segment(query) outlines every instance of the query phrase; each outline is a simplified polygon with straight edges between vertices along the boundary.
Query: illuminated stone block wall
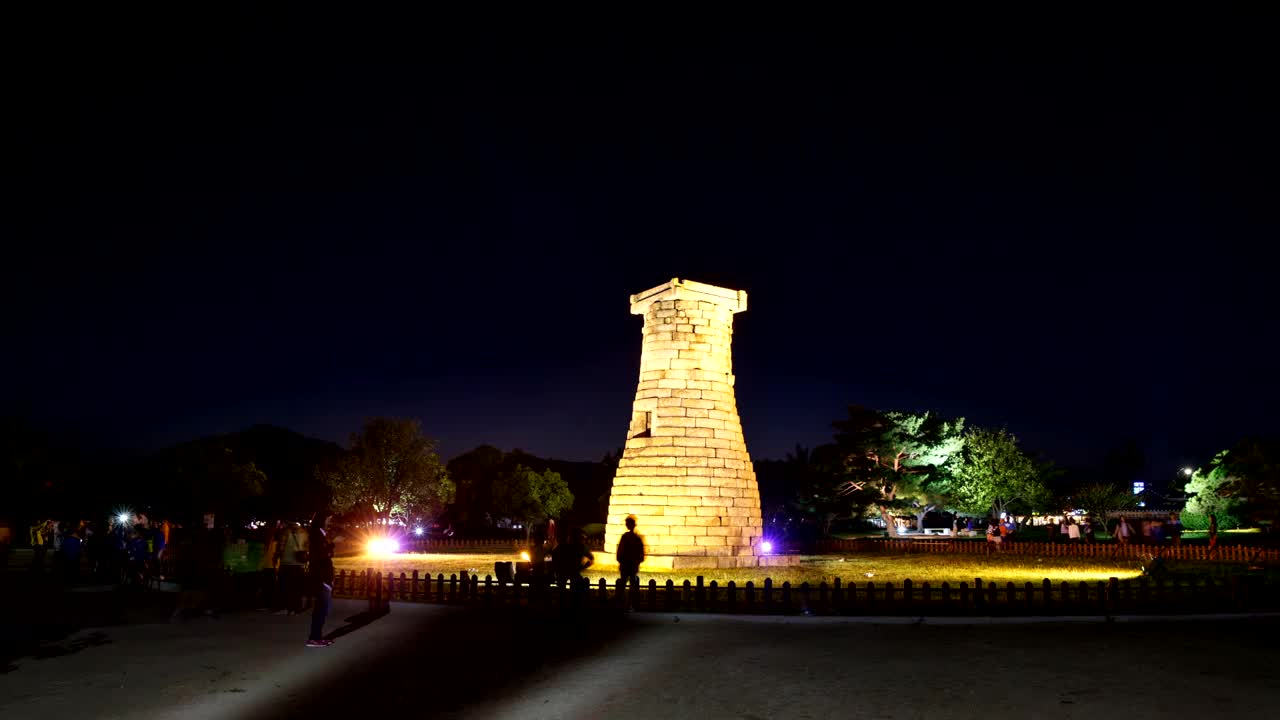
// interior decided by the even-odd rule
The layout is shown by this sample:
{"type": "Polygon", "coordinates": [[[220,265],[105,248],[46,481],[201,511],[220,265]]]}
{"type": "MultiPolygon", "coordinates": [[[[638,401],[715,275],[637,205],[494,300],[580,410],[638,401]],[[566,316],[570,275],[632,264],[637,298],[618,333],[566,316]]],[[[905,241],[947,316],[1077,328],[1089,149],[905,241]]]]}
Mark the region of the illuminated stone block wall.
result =
{"type": "Polygon", "coordinates": [[[648,567],[732,567],[782,563],[758,556],[762,525],[758,484],[745,444],[736,405],[731,356],[733,314],[746,310],[746,293],[695,282],[674,280],[631,297],[631,313],[644,316],[640,375],[626,444],[611,490],[605,549],[611,553],[625,529],[624,520],[629,513],[637,516],[638,530],[646,539],[648,567]]]}

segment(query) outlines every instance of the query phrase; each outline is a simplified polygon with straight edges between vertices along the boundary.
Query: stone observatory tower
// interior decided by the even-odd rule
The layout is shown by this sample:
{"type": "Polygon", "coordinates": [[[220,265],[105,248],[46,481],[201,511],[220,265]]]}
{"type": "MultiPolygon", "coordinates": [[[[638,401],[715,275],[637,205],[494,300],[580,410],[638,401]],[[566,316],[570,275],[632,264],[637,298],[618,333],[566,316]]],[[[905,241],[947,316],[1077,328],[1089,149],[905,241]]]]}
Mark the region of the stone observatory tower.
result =
{"type": "Polygon", "coordinates": [[[733,316],[747,308],[746,292],[676,279],[630,297],[632,314],[644,316],[640,376],[624,451],[612,486],[604,552],[613,553],[628,515],[635,515],[647,547],[646,567],[743,567],[782,564],[797,558],[767,555],[762,548],[762,521],[758,485],[746,447],[736,405],[731,356],[733,316]]]}

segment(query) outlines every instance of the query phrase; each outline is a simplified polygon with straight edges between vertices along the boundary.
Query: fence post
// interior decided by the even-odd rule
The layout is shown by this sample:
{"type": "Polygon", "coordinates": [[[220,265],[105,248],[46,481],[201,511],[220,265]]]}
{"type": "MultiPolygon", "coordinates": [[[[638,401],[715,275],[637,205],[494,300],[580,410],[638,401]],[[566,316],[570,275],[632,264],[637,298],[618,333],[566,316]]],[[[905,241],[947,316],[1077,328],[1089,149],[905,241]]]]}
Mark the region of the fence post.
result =
{"type": "Polygon", "coordinates": [[[1026,614],[1030,615],[1034,614],[1034,610],[1035,606],[1034,601],[1035,586],[1029,581],[1024,583],[1023,591],[1025,595],[1024,602],[1024,607],[1026,614]]]}
{"type": "Polygon", "coordinates": [[[962,581],[959,586],[959,608],[962,613],[966,613],[971,609],[970,604],[970,595],[968,583],[964,581],[962,581]]]}
{"type": "Polygon", "coordinates": [[[842,595],[842,587],[840,578],[836,577],[833,581],[831,605],[831,611],[836,614],[842,613],[844,607],[844,603],[842,595]]]}
{"type": "Polygon", "coordinates": [[[1069,582],[1063,580],[1060,584],[1061,604],[1060,606],[1064,612],[1071,612],[1073,608],[1069,582]]]}
{"type": "MultiPolygon", "coordinates": [[[[696,578],[696,590],[694,594],[694,605],[696,610],[701,611],[705,609],[705,599],[704,576],[698,575],[696,578]]],[[[686,587],[688,583],[686,580],[686,587]]]]}
{"type": "Polygon", "coordinates": [[[940,597],[942,608],[944,613],[948,613],[952,610],[951,603],[952,599],[951,592],[951,587],[948,581],[943,581],[940,587],[940,597]]]}
{"type": "Polygon", "coordinates": [[[419,570],[414,569],[411,576],[410,597],[411,601],[419,599],[418,598],[419,570]]]}
{"type": "Polygon", "coordinates": [[[1119,583],[1118,578],[1113,576],[1109,578],[1107,586],[1105,608],[1105,614],[1109,616],[1116,614],[1117,600],[1119,589],[1119,583]]]}
{"type": "MultiPolygon", "coordinates": [[[[607,609],[609,606],[609,600],[608,583],[602,576],[598,581],[598,605],[600,609],[607,609]]],[[[621,586],[621,577],[618,581],[619,586],[621,586]]]]}
{"type": "Polygon", "coordinates": [[[706,606],[709,611],[713,612],[717,609],[718,581],[712,580],[709,586],[709,591],[706,600],[706,606]]]}
{"type": "Polygon", "coordinates": [[[974,602],[974,609],[979,612],[983,611],[985,608],[985,598],[982,578],[975,578],[973,594],[974,602]]]}
{"type": "Polygon", "coordinates": [[[912,600],[913,582],[909,579],[904,579],[902,584],[903,600],[900,607],[905,611],[910,611],[912,604],[912,600]]]}
{"type": "Polygon", "coordinates": [[[630,606],[627,600],[628,583],[626,579],[620,577],[615,583],[615,603],[618,608],[624,609],[630,606]]]}
{"type": "MultiPolygon", "coordinates": [[[[682,589],[680,595],[679,595],[681,607],[688,607],[694,604],[693,595],[692,582],[686,579],[682,584],[682,589]]],[[[699,610],[701,609],[695,606],[695,609],[699,610]]]]}
{"type": "Polygon", "coordinates": [[[765,578],[764,585],[762,591],[762,603],[764,607],[764,613],[770,613],[773,609],[773,604],[772,591],[773,587],[771,578],[765,578]]]}
{"type": "Polygon", "coordinates": [[[819,587],[819,599],[818,603],[820,611],[824,614],[830,614],[830,597],[828,593],[828,587],[826,581],[821,581],[819,587]]]}
{"type": "Polygon", "coordinates": [[[896,610],[895,605],[895,599],[896,601],[894,584],[890,581],[884,584],[884,600],[883,605],[886,613],[892,613],[896,610]]]}
{"type": "Polygon", "coordinates": [[[407,575],[403,571],[400,575],[399,588],[400,596],[398,597],[402,600],[412,600],[412,590],[408,590],[408,596],[406,596],[407,575]]]}
{"type": "Polygon", "coordinates": [[[648,606],[651,611],[656,611],[658,606],[657,597],[658,596],[657,583],[655,579],[651,579],[648,584],[648,606]]]}
{"type": "Polygon", "coordinates": [[[731,580],[727,582],[727,606],[730,613],[736,612],[737,608],[736,604],[737,596],[736,592],[737,590],[735,581],[731,580]]]}
{"type": "Polygon", "coordinates": [[[792,589],[788,580],[783,582],[781,595],[780,610],[783,614],[787,614],[791,612],[792,589]]]}
{"type": "Polygon", "coordinates": [[[666,589],[667,609],[670,611],[675,611],[678,606],[675,590],[674,581],[669,578],[666,582],[666,589]]]}

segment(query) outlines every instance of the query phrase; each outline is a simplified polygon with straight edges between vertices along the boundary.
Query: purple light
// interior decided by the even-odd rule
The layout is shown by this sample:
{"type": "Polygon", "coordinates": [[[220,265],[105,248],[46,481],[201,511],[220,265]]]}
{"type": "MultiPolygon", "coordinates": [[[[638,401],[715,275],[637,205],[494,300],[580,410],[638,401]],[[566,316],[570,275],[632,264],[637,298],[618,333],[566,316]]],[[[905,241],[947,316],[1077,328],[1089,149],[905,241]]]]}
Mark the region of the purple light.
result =
{"type": "Polygon", "coordinates": [[[766,554],[772,553],[773,548],[773,544],[769,541],[763,541],[760,546],[761,551],[766,554]]]}

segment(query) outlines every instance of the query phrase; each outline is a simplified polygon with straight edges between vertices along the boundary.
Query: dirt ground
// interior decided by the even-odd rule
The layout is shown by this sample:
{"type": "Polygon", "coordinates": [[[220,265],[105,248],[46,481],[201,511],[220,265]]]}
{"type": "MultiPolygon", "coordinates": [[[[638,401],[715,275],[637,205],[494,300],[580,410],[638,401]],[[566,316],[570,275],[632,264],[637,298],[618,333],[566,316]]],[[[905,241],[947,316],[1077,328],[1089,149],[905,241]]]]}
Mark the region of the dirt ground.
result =
{"type": "Polygon", "coordinates": [[[900,718],[979,717],[996,710],[1003,717],[1269,717],[1280,698],[1280,671],[1272,660],[1280,619],[1162,622],[1061,622],[944,624],[833,618],[759,618],[635,613],[567,617],[395,603],[390,614],[363,625],[346,621],[364,609],[357,601],[338,601],[326,629],[337,643],[326,649],[304,649],[307,618],[244,613],[177,624],[159,622],[86,629],[15,663],[0,679],[0,717],[199,718],[258,719],[356,714],[468,718],[900,718]]]}

